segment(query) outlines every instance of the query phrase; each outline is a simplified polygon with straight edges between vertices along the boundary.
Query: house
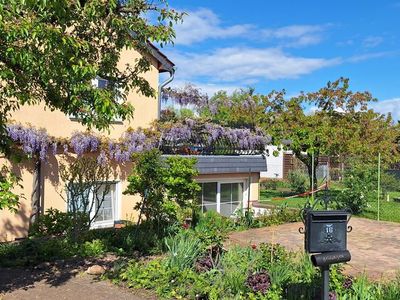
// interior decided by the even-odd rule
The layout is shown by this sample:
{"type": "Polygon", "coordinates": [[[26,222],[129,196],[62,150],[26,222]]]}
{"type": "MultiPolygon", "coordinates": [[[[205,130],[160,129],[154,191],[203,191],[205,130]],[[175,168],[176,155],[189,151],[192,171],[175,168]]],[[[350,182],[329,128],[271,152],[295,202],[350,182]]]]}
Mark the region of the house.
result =
{"type": "MultiPolygon", "coordinates": [[[[266,171],[266,165],[263,156],[217,156],[209,155],[207,156],[198,156],[198,167],[200,174],[197,179],[202,187],[200,199],[203,210],[215,210],[229,217],[238,208],[248,207],[250,200],[258,200],[258,185],[261,171],[266,171]]],[[[67,211],[65,184],[60,178],[59,173],[60,165],[68,161],[64,154],[58,152],[44,161],[38,161],[28,160],[18,164],[12,164],[3,158],[0,163],[8,164],[14,173],[21,177],[23,188],[15,191],[25,196],[20,202],[20,208],[16,214],[6,210],[0,211],[0,241],[9,241],[27,236],[30,222],[35,207],[40,207],[40,214],[53,207],[62,211],[67,211]],[[35,201],[40,205],[32,206],[35,201]]],[[[132,167],[131,163],[121,164],[112,161],[110,165],[115,175],[110,190],[100,209],[101,215],[94,223],[94,227],[109,227],[122,220],[134,220],[137,216],[137,212],[133,208],[140,196],[122,195],[127,186],[127,177],[130,173],[132,167]]],[[[37,128],[45,128],[50,136],[69,138],[76,131],[85,131],[85,127],[80,124],[77,120],[58,111],[51,111],[40,105],[24,106],[13,114],[12,119],[20,124],[37,128]]],[[[108,138],[117,139],[129,128],[148,127],[152,121],[159,117],[160,107],[160,99],[150,98],[131,92],[126,98],[135,108],[133,120],[126,121],[114,120],[108,138]]],[[[150,56],[151,68],[144,76],[151,86],[159,91],[165,85],[172,81],[174,73],[174,64],[154,46],[150,45],[150,56]],[[170,77],[164,82],[160,83],[160,75],[163,71],[170,73],[170,77]]],[[[121,54],[120,66],[134,62],[141,54],[134,50],[126,50],[121,54]]]]}

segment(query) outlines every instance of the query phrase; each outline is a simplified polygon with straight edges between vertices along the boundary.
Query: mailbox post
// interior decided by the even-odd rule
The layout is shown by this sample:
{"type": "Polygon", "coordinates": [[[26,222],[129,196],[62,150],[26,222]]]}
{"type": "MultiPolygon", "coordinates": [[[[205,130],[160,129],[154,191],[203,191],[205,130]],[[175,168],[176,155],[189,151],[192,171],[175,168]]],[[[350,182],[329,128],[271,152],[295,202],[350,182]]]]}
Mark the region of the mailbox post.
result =
{"type": "Polygon", "coordinates": [[[309,209],[304,209],[302,215],[305,228],[300,228],[299,231],[305,234],[305,251],[311,254],[311,260],[314,266],[321,268],[322,278],[322,300],[328,300],[329,296],[329,268],[331,264],[341,263],[350,261],[351,257],[350,253],[347,249],[347,232],[351,231],[351,226],[348,226],[348,222],[350,215],[347,211],[335,210],[328,210],[320,211],[309,209]]]}

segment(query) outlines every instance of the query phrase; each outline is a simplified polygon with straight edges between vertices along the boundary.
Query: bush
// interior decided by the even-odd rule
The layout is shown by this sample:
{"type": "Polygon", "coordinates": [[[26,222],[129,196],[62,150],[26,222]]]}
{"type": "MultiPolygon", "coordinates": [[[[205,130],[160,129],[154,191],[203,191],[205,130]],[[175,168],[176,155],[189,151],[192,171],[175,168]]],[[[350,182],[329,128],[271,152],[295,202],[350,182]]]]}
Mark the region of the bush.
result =
{"type": "Polygon", "coordinates": [[[104,255],[107,251],[105,244],[102,240],[96,239],[90,242],[88,241],[81,245],[81,255],[85,257],[98,257],[104,255]]]}
{"type": "MultiPolygon", "coordinates": [[[[30,229],[29,235],[37,237],[52,236],[58,236],[65,235],[70,233],[73,227],[73,214],[69,212],[62,212],[56,209],[50,208],[44,214],[40,215],[30,229]]],[[[77,218],[81,228],[85,227],[86,221],[86,216],[83,214],[79,214],[77,218]]]]}
{"type": "Polygon", "coordinates": [[[294,192],[300,194],[300,193],[304,193],[307,189],[308,176],[303,173],[303,172],[294,170],[296,171],[290,171],[288,175],[288,181],[290,189],[294,192]]]}
{"type": "Polygon", "coordinates": [[[286,205],[282,205],[271,209],[269,213],[261,216],[259,216],[252,221],[251,227],[256,228],[283,224],[285,223],[296,222],[300,220],[300,216],[298,210],[294,209],[289,209],[286,205]]]}
{"type": "Polygon", "coordinates": [[[377,174],[376,167],[371,165],[359,164],[355,164],[345,172],[344,183],[345,188],[337,195],[336,200],[338,204],[338,208],[343,209],[349,209],[355,214],[359,214],[365,210],[368,205],[368,201],[371,201],[373,198],[376,190],[377,184],[377,174]]]}
{"type": "Polygon", "coordinates": [[[79,246],[64,238],[50,238],[48,239],[40,238],[38,239],[28,239],[18,243],[6,244],[1,244],[0,251],[0,266],[23,266],[34,265],[45,261],[49,261],[67,258],[80,253],[79,246]]]}
{"type": "Polygon", "coordinates": [[[139,223],[143,214],[147,221],[153,223],[156,228],[164,228],[178,221],[179,208],[191,207],[201,187],[195,182],[194,178],[198,173],[195,167],[196,159],[192,158],[174,157],[162,158],[160,151],[154,149],[136,155],[134,158],[135,165],[128,179],[129,184],[124,194],[136,195],[140,195],[141,201],[137,202],[134,208],[139,211],[139,223]]]}
{"type": "Polygon", "coordinates": [[[210,211],[199,215],[197,223],[194,229],[194,233],[201,241],[205,246],[217,245],[221,245],[226,238],[229,232],[235,229],[235,224],[233,220],[223,216],[214,211],[210,211]]]}

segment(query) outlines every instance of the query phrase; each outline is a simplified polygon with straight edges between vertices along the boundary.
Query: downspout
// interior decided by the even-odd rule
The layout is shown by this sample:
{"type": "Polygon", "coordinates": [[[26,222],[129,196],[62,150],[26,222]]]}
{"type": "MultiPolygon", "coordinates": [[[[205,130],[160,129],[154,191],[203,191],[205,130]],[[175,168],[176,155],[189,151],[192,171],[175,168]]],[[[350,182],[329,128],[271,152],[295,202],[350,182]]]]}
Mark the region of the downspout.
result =
{"type": "Polygon", "coordinates": [[[170,76],[168,79],[161,83],[158,87],[158,110],[157,119],[160,119],[161,113],[161,101],[162,101],[161,97],[162,89],[171,82],[173,81],[176,69],[177,68],[173,67],[168,71],[170,75],[170,76]]]}

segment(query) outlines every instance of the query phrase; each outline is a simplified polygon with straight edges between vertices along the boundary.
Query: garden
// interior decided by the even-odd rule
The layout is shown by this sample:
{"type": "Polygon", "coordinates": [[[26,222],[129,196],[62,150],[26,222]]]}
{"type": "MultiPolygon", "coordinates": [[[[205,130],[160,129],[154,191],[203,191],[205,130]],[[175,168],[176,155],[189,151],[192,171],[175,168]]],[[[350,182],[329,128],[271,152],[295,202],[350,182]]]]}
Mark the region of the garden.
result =
{"type": "Polygon", "coordinates": [[[383,221],[400,222],[400,203],[399,199],[400,195],[400,179],[391,173],[384,170],[380,176],[379,193],[378,192],[378,175],[376,165],[370,164],[352,163],[343,173],[343,180],[328,182],[324,179],[319,180],[317,185],[323,187],[314,193],[314,200],[310,194],[304,193],[309,190],[308,181],[308,176],[301,170],[294,170],[289,173],[287,180],[271,180],[262,184],[260,195],[260,203],[275,206],[286,206],[292,208],[301,209],[307,205],[315,203],[317,208],[324,208],[324,200],[330,201],[328,207],[334,209],[349,209],[356,216],[377,220],[378,216],[378,193],[379,195],[379,219],[383,221]]]}

